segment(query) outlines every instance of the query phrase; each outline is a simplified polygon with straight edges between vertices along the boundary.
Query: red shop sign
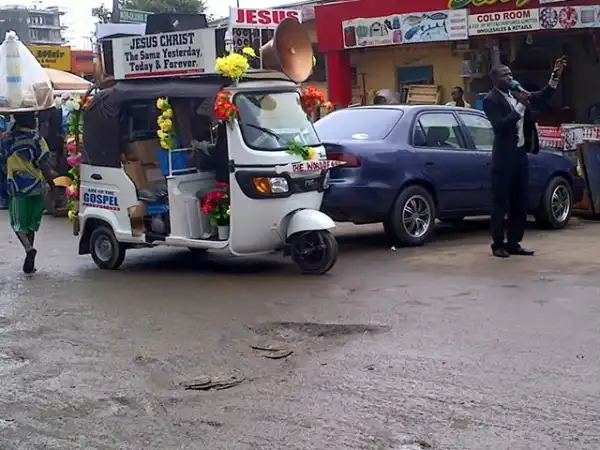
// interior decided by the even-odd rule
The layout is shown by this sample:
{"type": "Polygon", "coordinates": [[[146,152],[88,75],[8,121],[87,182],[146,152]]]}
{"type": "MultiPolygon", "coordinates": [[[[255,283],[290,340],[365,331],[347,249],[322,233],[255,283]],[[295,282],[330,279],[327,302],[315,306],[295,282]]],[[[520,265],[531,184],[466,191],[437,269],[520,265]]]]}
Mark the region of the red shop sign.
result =
{"type": "Polygon", "coordinates": [[[230,26],[234,28],[276,28],[280,22],[287,18],[291,18],[300,21],[300,11],[293,9],[248,9],[230,8],[230,26]]]}

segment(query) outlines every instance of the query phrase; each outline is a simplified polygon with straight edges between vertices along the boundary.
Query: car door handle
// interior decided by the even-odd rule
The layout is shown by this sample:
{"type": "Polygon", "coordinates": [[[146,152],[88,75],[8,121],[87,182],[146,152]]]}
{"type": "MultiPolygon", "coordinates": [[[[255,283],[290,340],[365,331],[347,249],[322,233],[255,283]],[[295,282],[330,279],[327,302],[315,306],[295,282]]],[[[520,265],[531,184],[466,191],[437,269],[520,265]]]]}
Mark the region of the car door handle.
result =
{"type": "Polygon", "coordinates": [[[434,163],[430,161],[427,161],[423,164],[426,166],[430,166],[434,165],[434,163]]]}
{"type": "Polygon", "coordinates": [[[91,178],[94,180],[98,181],[103,179],[101,175],[96,173],[95,173],[91,175],[91,178]]]}

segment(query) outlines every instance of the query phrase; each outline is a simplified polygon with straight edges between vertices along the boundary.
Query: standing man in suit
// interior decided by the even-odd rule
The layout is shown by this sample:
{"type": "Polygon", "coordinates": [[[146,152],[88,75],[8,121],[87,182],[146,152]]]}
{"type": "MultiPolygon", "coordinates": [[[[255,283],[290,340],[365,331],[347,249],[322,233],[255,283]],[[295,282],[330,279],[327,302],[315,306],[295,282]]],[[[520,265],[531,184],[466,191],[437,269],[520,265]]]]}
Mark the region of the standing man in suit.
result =
{"type": "Polygon", "coordinates": [[[514,255],[532,256],[534,252],[526,249],[520,245],[526,224],[528,204],[527,198],[528,186],[528,153],[537,154],[539,150],[539,140],[536,125],[533,119],[530,107],[540,108],[549,100],[555,91],[561,74],[566,66],[566,60],[564,56],[557,60],[548,85],[539,91],[530,93],[515,85],[510,68],[503,65],[493,67],[489,75],[494,87],[483,99],[483,108],[493,127],[494,135],[491,176],[492,192],[492,212],[491,217],[492,239],[492,251],[494,256],[504,258],[514,255]],[[505,239],[504,218],[508,213],[508,227],[505,239]]]}

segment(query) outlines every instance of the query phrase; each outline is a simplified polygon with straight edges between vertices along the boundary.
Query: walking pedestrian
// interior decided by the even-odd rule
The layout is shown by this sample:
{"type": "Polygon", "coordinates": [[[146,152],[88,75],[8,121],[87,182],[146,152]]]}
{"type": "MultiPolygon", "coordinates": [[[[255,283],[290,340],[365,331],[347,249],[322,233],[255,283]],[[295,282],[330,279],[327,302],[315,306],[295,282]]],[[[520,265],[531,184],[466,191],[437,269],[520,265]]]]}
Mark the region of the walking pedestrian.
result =
{"type": "Polygon", "coordinates": [[[557,59],[548,85],[538,92],[527,92],[513,81],[512,73],[509,67],[502,65],[492,68],[490,75],[494,87],[483,99],[483,108],[493,127],[494,135],[492,154],[491,182],[492,186],[492,212],[491,217],[492,239],[492,252],[495,257],[506,258],[513,255],[531,256],[535,252],[520,246],[524,233],[527,215],[528,167],[528,153],[537,154],[539,150],[539,138],[535,122],[532,116],[530,105],[540,109],[551,97],[555,91],[561,74],[566,66],[566,57],[557,59]],[[508,222],[507,231],[505,236],[504,218],[508,213],[508,222]]]}
{"type": "Polygon", "coordinates": [[[2,178],[7,190],[10,224],[25,251],[25,259],[23,265],[23,271],[29,274],[35,272],[35,259],[38,251],[34,248],[35,234],[39,229],[45,209],[44,182],[48,184],[54,194],[55,187],[53,181],[54,177],[49,164],[50,152],[44,139],[40,137],[36,129],[36,113],[14,113],[14,126],[0,140],[0,152],[4,158],[5,174],[2,178]]]}

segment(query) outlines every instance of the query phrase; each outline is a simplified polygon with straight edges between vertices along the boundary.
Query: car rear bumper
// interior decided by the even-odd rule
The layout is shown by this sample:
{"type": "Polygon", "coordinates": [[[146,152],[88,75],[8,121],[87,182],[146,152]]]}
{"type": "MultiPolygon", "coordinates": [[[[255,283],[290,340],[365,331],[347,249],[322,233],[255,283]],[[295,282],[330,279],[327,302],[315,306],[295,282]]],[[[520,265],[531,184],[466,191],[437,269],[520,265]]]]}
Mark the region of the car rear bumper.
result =
{"type": "Polygon", "coordinates": [[[353,222],[357,223],[380,222],[385,218],[390,207],[390,189],[377,187],[340,182],[341,183],[332,183],[325,192],[322,204],[321,210],[337,222],[353,222]]]}

